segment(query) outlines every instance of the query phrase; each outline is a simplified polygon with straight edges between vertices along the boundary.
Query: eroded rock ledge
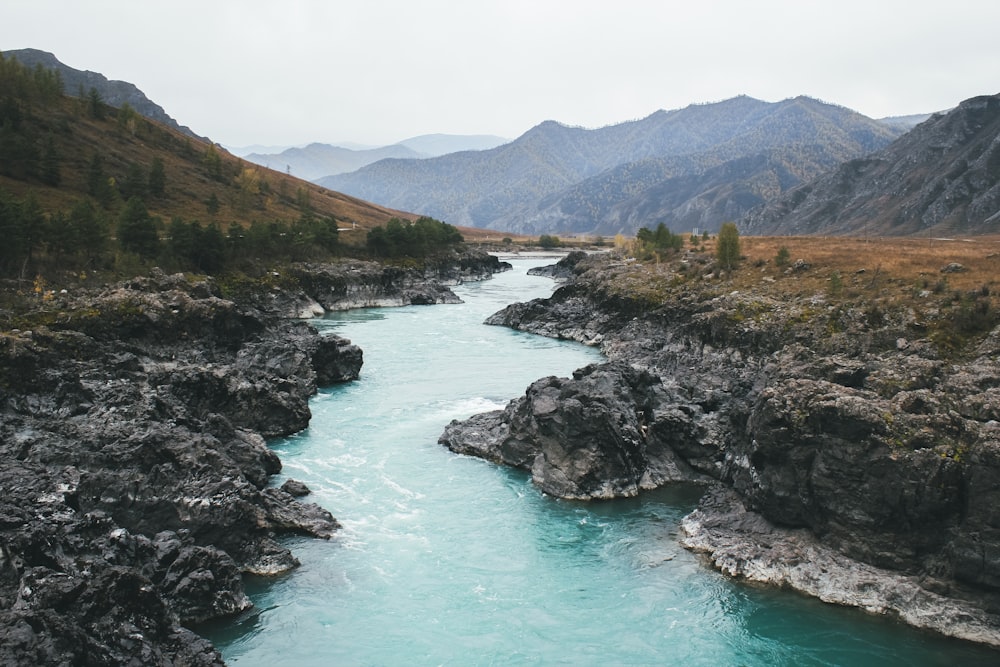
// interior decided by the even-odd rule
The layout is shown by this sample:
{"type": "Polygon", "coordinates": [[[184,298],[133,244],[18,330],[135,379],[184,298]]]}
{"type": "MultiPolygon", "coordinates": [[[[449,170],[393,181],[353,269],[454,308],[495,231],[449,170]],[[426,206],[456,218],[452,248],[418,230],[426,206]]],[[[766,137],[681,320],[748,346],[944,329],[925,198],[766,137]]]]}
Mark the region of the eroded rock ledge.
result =
{"type": "Polygon", "coordinates": [[[317,317],[326,312],[365,308],[460,303],[459,299],[449,287],[463,283],[485,280],[493,275],[510,269],[511,265],[486,252],[466,251],[447,255],[435,260],[427,260],[422,267],[393,266],[370,261],[348,259],[332,264],[296,264],[253,281],[234,285],[230,288],[235,297],[265,311],[291,318],[317,317]]]}
{"type": "Polygon", "coordinates": [[[706,495],[701,507],[684,521],[684,543],[733,576],[794,588],[829,601],[896,616],[917,627],[1000,647],[1000,330],[986,336],[962,358],[942,358],[911,311],[827,311],[814,301],[795,302],[765,293],[726,292],[697,285],[654,307],[611,285],[630,267],[606,258],[588,258],[574,268],[575,277],[548,299],[512,305],[487,322],[600,346],[611,361],[577,371],[572,379],[542,378],[505,409],[449,425],[440,440],[451,449],[530,470],[534,481],[547,493],[570,498],[607,498],[678,480],[701,481],[718,490],[706,495]]]}
{"type": "Polygon", "coordinates": [[[295,556],[275,539],[289,532],[328,539],[340,527],[328,511],[300,499],[309,490],[292,479],[279,489],[267,483],[282,465],[263,439],[304,429],[310,418],[308,400],[318,386],[357,379],[362,363],[362,351],[344,338],[322,335],[299,318],[350,307],[457,302],[448,285],[485,278],[508,267],[485,253],[470,252],[416,269],[353,261],[321,266],[299,265],[241,281],[195,281],[161,274],[83,293],[59,295],[26,318],[27,324],[0,334],[0,663],[7,665],[73,664],[218,665],[223,661],[212,645],[188,629],[206,620],[236,614],[250,606],[241,581],[244,574],[273,575],[297,566],[295,556]]]}

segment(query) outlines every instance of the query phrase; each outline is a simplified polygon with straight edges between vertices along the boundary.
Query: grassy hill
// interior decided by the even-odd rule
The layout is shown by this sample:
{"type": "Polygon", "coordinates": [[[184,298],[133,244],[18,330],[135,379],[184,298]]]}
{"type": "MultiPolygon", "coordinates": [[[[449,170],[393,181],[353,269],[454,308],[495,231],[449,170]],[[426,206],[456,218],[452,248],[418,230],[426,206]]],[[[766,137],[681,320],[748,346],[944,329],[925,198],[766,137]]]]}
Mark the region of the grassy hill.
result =
{"type": "Polygon", "coordinates": [[[117,185],[119,192],[136,166],[147,174],[155,158],[162,160],[165,179],[163,195],[149,197],[147,203],[150,213],[167,220],[177,216],[189,220],[213,221],[249,226],[253,221],[295,220],[308,205],[316,215],[334,217],[343,227],[355,224],[366,229],[384,223],[393,216],[411,216],[323,188],[303,180],[247,162],[210,143],[200,141],[128,111],[105,106],[96,114],[91,114],[89,101],[63,96],[50,102],[32,104],[17,130],[4,131],[20,138],[19,145],[29,144],[35,149],[12,159],[10,141],[0,143],[0,154],[6,166],[0,169],[0,187],[21,198],[31,192],[45,212],[65,211],[82,197],[88,197],[88,175],[95,156],[100,156],[106,177],[117,185]],[[59,173],[58,186],[45,182],[38,167],[50,145],[59,173]],[[213,213],[207,204],[215,196],[219,209],[213,213]]]}

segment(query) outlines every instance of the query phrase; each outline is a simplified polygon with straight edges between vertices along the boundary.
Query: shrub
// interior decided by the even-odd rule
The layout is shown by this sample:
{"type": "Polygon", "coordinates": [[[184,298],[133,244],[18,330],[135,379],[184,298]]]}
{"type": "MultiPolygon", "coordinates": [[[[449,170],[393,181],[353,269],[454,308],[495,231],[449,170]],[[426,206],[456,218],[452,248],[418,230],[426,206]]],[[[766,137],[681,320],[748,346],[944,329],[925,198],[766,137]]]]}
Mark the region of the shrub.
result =
{"type": "Polygon", "coordinates": [[[775,259],[775,263],[777,267],[782,268],[787,267],[790,263],[790,252],[786,246],[781,246],[778,250],[775,259]]]}
{"type": "Polygon", "coordinates": [[[561,240],[556,236],[544,234],[539,237],[539,245],[544,248],[549,249],[561,246],[561,240]]]}

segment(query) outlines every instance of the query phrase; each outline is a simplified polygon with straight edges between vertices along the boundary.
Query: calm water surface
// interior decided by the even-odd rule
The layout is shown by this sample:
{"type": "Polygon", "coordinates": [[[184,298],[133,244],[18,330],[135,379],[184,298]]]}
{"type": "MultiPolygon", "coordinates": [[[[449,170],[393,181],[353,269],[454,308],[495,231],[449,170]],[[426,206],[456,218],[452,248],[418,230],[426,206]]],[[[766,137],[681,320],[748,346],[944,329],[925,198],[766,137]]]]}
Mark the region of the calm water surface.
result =
{"type": "Polygon", "coordinates": [[[345,527],[332,542],[298,538],[290,542],[303,567],[281,578],[248,582],[256,608],[233,624],[209,633],[230,664],[241,666],[322,665],[1000,665],[1000,654],[913,631],[894,623],[785,592],[746,587],[727,580],[676,544],[677,523],[697,502],[697,491],[685,488],[653,492],[636,499],[588,503],[558,501],[536,491],[525,474],[453,454],[436,442],[448,421],[502,406],[540,376],[566,374],[601,357],[594,349],[480,324],[487,316],[509,303],[549,295],[553,282],[525,275],[526,269],[552,260],[515,260],[515,271],[455,289],[465,304],[351,311],[317,322],[362,346],[366,358],[360,381],[321,391],[312,401],[313,419],[307,431],[273,443],[284,464],[283,476],[303,480],[314,492],[308,499],[329,509],[345,527]]]}

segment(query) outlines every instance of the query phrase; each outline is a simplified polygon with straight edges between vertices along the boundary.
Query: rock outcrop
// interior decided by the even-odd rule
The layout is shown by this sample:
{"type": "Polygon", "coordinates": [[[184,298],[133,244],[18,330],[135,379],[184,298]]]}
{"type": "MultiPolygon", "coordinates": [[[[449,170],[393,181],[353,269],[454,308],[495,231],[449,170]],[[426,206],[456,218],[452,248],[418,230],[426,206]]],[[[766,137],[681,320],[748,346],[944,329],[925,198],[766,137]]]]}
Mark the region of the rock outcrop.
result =
{"type": "Polygon", "coordinates": [[[428,261],[421,267],[405,267],[351,259],[331,264],[295,264],[280,273],[275,272],[255,281],[231,286],[235,297],[268,312],[291,318],[317,317],[327,312],[374,307],[392,307],[412,305],[452,304],[461,302],[449,287],[466,282],[480,281],[511,268],[509,263],[500,261],[496,256],[481,251],[467,251],[446,256],[434,261],[428,261]]]}
{"type": "Polygon", "coordinates": [[[649,432],[650,424],[658,421],[654,412],[666,389],[656,376],[623,364],[590,365],[576,372],[572,379],[547,377],[533,383],[522,398],[512,401],[506,409],[475,416],[468,423],[452,422],[439,440],[453,451],[477,456],[530,471],[534,482],[545,492],[558,497],[577,499],[607,498],[636,495],[640,489],[655,488],[669,481],[695,481],[703,479],[678,457],[659,434],[649,432]]]}
{"type": "Polygon", "coordinates": [[[449,424],[440,441],[454,450],[525,468],[544,492],[567,498],[601,498],[629,494],[675,480],[701,481],[716,489],[685,523],[685,544],[733,575],[793,587],[826,600],[895,615],[914,625],[1000,647],[1000,392],[1000,329],[981,337],[962,356],[946,355],[927,335],[928,323],[911,309],[822,309],[815,300],[794,301],[761,291],[723,293],[710,283],[691,282],[656,304],[616,287],[632,269],[626,264],[596,257],[579,263],[575,277],[548,299],[512,305],[487,322],[601,346],[611,361],[578,371],[572,379],[542,378],[504,410],[449,424]]]}
{"type": "Polygon", "coordinates": [[[571,278],[574,274],[574,269],[579,262],[587,257],[587,253],[580,251],[572,251],[562,258],[555,264],[532,268],[527,271],[528,275],[548,277],[559,282],[563,282],[571,278]]]}
{"type": "Polygon", "coordinates": [[[220,298],[214,284],[160,275],[54,303],[34,315],[35,326],[0,333],[0,664],[83,664],[218,665],[222,659],[210,644],[186,629],[207,620],[238,613],[251,605],[241,582],[243,573],[274,574],[296,566],[296,558],[274,538],[292,532],[329,539],[339,525],[327,511],[267,484],[282,465],[263,438],[302,429],[309,421],[308,399],[319,385],[358,377],[362,352],[343,338],[323,337],[306,322],[274,319],[220,298]]]}

